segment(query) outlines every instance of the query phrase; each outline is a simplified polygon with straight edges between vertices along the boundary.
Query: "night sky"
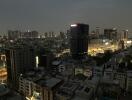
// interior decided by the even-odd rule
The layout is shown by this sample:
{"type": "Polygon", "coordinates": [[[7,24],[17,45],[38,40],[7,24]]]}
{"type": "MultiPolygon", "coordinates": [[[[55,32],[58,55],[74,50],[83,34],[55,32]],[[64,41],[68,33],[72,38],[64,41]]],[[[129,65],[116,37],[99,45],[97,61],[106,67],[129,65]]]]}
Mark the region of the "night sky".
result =
{"type": "Polygon", "coordinates": [[[16,29],[24,31],[28,30],[36,30],[42,32],[51,31],[55,31],[55,32],[59,31],[63,31],[67,30],[70,24],[73,23],[79,22],[83,23],[87,23],[91,26],[90,27],[91,30],[98,26],[99,27],[103,29],[103,28],[107,28],[116,27],[120,29],[129,29],[132,33],[132,0],[0,0],[0,32],[3,33],[7,32],[8,29],[14,30],[16,29]]]}

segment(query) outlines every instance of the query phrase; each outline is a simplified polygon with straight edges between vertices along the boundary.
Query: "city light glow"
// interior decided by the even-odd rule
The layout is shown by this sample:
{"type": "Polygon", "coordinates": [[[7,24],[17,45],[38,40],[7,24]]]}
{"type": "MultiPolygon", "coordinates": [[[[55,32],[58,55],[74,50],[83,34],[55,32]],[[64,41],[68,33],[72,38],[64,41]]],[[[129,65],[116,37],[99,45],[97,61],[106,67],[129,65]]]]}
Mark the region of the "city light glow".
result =
{"type": "Polygon", "coordinates": [[[127,41],[127,45],[128,44],[132,43],[132,41],[127,41]]]}
{"type": "Polygon", "coordinates": [[[76,27],[78,25],[76,24],[72,24],[71,27],[76,27]]]}
{"type": "Polygon", "coordinates": [[[36,58],[36,67],[38,68],[39,61],[39,57],[38,56],[34,57],[36,58]]]}
{"type": "Polygon", "coordinates": [[[106,42],[105,45],[108,45],[110,43],[106,42]]]}

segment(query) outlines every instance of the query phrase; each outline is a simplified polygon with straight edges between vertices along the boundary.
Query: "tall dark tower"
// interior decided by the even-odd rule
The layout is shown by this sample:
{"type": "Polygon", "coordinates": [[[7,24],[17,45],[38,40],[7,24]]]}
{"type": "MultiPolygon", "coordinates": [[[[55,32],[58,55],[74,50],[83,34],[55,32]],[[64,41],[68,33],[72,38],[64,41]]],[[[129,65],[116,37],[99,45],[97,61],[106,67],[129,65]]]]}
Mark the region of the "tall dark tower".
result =
{"type": "Polygon", "coordinates": [[[73,59],[82,59],[86,56],[84,55],[87,55],[88,47],[88,37],[89,29],[89,25],[85,24],[72,24],[70,30],[70,51],[72,55],[73,59]]]}
{"type": "Polygon", "coordinates": [[[128,39],[128,30],[123,30],[123,39],[128,39]]]}
{"type": "Polygon", "coordinates": [[[104,29],[104,36],[108,39],[113,40],[117,40],[118,38],[117,39],[118,36],[117,29],[115,28],[111,29],[104,29]]]}
{"type": "Polygon", "coordinates": [[[6,54],[7,62],[7,67],[8,77],[7,79],[9,87],[14,89],[18,89],[19,83],[19,81],[18,80],[20,75],[26,73],[24,72],[28,72],[30,70],[35,68],[35,53],[34,49],[29,47],[24,47],[26,46],[22,47],[21,46],[19,47],[15,47],[9,48],[5,50],[6,54]]]}

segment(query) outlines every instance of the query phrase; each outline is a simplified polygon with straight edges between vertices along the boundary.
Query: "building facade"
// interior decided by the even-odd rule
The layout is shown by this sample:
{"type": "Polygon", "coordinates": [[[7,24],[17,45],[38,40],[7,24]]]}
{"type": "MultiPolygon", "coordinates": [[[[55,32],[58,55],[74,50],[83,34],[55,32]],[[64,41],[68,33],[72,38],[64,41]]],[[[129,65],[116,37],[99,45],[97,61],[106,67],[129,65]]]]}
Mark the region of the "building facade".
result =
{"type": "Polygon", "coordinates": [[[22,32],[17,30],[15,31],[9,30],[8,33],[8,39],[11,40],[19,39],[26,38],[38,38],[39,37],[39,33],[36,31],[32,31],[22,32]]]}
{"type": "Polygon", "coordinates": [[[105,38],[109,39],[110,40],[117,40],[118,38],[117,29],[113,28],[114,29],[104,29],[104,34],[105,38]]]}
{"type": "Polygon", "coordinates": [[[18,86],[18,76],[19,78],[20,74],[23,74],[29,70],[33,69],[35,66],[35,56],[34,49],[29,47],[25,47],[24,45],[24,47],[20,46],[21,47],[16,47],[10,48],[6,50],[7,66],[7,71],[8,75],[7,79],[8,83],[10,86],[10,87],[15,89],[16,88],[17,90],[18,86]]]}
{"type": "Polygon", "coordinates": [[[70,50],[73,58],[76,59],[82,59],[84,56],[85,55],[87,54],[88,48],[88,37],[89,29],[89,25],[85,24],[73,24],[72,26],[71,24],[70,33],[70,50]]]}

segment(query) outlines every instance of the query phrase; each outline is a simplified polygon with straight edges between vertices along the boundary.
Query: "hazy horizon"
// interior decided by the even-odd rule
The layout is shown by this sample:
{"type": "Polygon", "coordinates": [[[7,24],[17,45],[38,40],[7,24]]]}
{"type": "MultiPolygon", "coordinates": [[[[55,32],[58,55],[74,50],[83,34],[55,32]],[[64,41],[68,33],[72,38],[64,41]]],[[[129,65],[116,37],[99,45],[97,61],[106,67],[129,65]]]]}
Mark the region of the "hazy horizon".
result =
{"type": "Polygon", "coordinates": [[[100,27],[101,29],[108,28],[116,27],[120,30],[127,29],[131,32],[132,32],[132,25],[131,21],[132,15],[131,11],[132,7],[132,1],[130,0],[53,0],[5,0],[1,0],[0,3],[0,14],[1,12],[0,21],[0,31],[1,33],[5,33],[9,30],[20,30],[25,31],[29,29],[30,30],[36,30],[40,32],[53,31],[57,32],[58,31],[64,31],[68,29],[70,24],[78,22],[81,23],[85,23],[90,25],[90,30],[96,29],[94,28],[96,27],[100,27]]]}

